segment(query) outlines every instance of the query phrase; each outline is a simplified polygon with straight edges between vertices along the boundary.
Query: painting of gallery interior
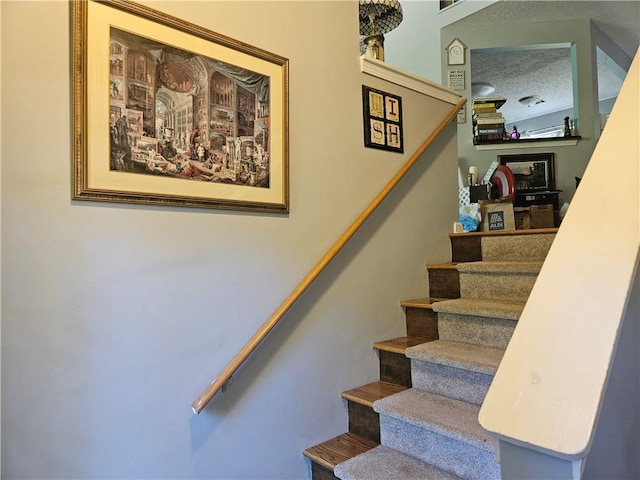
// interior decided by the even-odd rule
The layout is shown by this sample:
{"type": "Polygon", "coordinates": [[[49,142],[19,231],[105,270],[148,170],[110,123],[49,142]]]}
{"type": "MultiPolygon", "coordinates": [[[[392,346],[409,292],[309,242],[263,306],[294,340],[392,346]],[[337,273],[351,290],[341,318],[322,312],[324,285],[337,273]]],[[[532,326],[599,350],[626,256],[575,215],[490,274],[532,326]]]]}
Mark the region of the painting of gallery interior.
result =
{"type": "Polygon", "coordinates": [[[263,188],[269,188],[270,157],[269,140],[269,77],[226,62],[193,53],[111,27],[110,39],[109,111],[110,141],[110,171],[166,176],[179,179],[220,183],[263,188]]]}

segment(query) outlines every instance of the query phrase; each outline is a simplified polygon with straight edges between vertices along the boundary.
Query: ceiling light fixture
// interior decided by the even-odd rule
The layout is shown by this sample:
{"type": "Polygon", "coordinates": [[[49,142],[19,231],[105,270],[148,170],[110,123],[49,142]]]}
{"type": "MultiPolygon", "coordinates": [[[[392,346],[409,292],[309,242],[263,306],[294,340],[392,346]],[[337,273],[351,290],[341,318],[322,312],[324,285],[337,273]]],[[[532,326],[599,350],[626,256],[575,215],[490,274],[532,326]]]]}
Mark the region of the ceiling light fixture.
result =
{"type": "Polygon", "coordinates": [[[519,99],[518,102],[524,106],[529,107],[536,105],[540,103],[544,103],[544,101],[540,96],[536,95],[531,95],[533,96],[526,96],[519,99]]]}
{"type": "Polygon", "coordinates": [[[487,82],[473,82],[471,88],[472,86],[472,97],[481,97],[490,95],[496,91],[495,87],[491,84],[487,82]]]}
{"type": "Polygon", "coordinates": [[[365,51],[365,55],[379,60],[384,61],[384,34],[390,32],[400,24],[403,19],[402,9],[398,0],[359,0],[359,31],[360,35],[364,36],[363,42],[366,46],[365,51]]]}

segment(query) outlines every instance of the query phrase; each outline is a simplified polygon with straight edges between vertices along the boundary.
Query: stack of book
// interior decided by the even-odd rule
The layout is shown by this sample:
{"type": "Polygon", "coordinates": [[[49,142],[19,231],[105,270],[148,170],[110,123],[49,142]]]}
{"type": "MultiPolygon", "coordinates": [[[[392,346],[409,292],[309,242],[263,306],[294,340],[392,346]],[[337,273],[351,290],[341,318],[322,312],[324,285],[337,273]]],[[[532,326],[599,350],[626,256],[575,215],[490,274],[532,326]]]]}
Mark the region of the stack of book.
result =
{"type": "Polygon", "coordinates": [[[504,116],[497,110],[508,100],[503,97],[481,97],[472,99],[474,144],[479,144],[498,140],[502,140],[506,138],[505,121],[504,116]]]}

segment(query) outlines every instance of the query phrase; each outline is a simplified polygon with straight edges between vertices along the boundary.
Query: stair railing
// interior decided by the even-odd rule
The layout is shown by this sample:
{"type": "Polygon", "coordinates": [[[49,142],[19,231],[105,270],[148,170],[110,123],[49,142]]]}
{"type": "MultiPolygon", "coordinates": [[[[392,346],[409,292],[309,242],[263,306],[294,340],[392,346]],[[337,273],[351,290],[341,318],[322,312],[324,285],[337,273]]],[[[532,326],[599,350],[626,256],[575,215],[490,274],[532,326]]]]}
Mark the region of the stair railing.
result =
{"type": "Polygon", "coordinates": [[[192,404],[193,413],[199,414],[220,390],[223,390],[226,384],[237,370],[258,346],[314,281],[330,262],[364,223],[393,189],[408,172],[421,156],[437,138],[451,121],[456,118],[458,111],[466,104],[466,99],[462,98],[427,138],[370,203],[293,290],[234,357],[221,371],[218,375],[196,399],[192,404]]]}

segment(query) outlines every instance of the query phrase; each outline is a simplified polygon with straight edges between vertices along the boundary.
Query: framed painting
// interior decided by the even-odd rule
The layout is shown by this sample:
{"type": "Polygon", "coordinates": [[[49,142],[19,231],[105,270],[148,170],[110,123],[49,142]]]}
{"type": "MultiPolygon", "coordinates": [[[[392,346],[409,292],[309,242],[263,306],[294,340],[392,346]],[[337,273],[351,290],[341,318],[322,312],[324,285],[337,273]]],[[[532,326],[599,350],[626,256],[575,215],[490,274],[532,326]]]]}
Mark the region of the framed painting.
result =
{"type": "Polygon", "coordinates": [[[403,153],[404,149],[403,138],[402,109],[402,100],[399,96],[388,93],[362,85],[363,109],[364,137],[364,147],[381,149],[403,153]]]}
{"type": "Polygon", "coordinates": [[[554,153],[535,153],[532,154],[499,155],[498,159],[501,165],[507,166],[513,173],[515,181],[515,192],[520,193],[555,190],[554,153]]]}
{"type": "Polygon", "coordinates": [[[289,208],[289,168],[288,59],[138,4],[123,0],[79,0],[71,2],[73,99],[73,199],[81,200],[287,213],[289,208]]]}

